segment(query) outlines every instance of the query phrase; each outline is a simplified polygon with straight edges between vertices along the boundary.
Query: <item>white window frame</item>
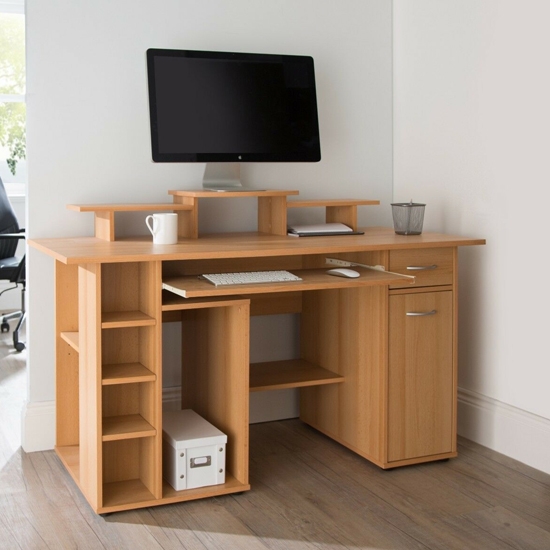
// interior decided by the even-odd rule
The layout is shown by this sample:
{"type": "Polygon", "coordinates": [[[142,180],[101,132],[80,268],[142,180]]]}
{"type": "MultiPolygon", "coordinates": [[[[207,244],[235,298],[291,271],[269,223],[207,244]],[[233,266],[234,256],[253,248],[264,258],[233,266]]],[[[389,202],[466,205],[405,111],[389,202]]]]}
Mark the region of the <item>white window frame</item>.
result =
{"type": "MultiPolygon", "coordinates": [[[[25,15],[25,0],[0,0],[0,13],[8,13],[25,15]]],[[[22,195],[26,195],[26,182],[18,183],[7,183],[6,181],[5,185],[7,193],[13,196],[22,195]]],[[[26,98],[25,94],[0,94],[0,102],[6,103],[11,102],[26,103],[26,98]]]]}
{"type": "Polygon", "coordinates": [[[16,13],[25,14],[25,5],[24,0],[0,0],[0,12],[7,13],[16,13]]]}

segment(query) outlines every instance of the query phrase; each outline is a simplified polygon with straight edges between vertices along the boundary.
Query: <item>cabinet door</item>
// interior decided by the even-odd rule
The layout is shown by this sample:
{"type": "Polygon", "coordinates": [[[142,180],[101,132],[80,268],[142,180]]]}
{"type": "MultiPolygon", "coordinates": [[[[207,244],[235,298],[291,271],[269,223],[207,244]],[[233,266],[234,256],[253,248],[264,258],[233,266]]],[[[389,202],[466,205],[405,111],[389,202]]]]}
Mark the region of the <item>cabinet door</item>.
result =
{"type": "Polygon", "coordinates": [[[453,330],[452,291],[411,294],[390,295],[390,310],[388,404],[388,462],[403,460],[452,452],[454,431],[453,405],[455,396],[452,340],[453,330]]]}

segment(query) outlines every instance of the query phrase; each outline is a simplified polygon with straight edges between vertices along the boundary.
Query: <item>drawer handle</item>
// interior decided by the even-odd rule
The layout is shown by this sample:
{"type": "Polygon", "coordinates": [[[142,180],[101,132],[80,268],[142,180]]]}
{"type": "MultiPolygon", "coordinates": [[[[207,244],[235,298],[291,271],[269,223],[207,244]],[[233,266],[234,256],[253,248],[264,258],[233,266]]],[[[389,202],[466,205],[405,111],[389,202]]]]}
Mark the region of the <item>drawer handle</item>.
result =
{"type": "Polygon", "coordinates": [[[437,269],[438,266],[435,264],[428,266],[407,266],[406,269],[409,270],[414,270],[418,271],[423,270],[432,270],[437,269]]]}
{"type": "Polygon", "coordinates": [[[437,310],[430,310],[432,311],[424,312],[406,312],[406,316],[426,316],[433,315],[437,313],[437,310]]]}

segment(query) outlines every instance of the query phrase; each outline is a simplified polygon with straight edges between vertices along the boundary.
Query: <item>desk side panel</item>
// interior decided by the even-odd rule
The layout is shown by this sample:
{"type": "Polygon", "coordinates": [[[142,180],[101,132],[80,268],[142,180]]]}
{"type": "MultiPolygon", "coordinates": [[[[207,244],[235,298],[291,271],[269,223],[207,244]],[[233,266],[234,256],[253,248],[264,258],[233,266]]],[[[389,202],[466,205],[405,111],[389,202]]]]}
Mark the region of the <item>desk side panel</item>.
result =
{"type": "Polygon", "coordinates": [[[95,511],[102,506],[102,474],[101,419],[102,415],[101,406],[101,264],[88,264],[79,267],[79,322],[80,344],[79,379],[80,421],[80,486],[95,511]]]}
{"type": "Polygon", "coordinates": [[[214,302],[212,308],[182,311],[182,409],[192,409],[214,425],[228,436],[226,459],[226,472],[234,476],[240,483],[248,484],[248,459],[249,445],[248,434],[249,412],[249,303],[240,300],[235,305],[216,307],[214,302]]]}
{"type": "Polygon", "coordinates": [[[55,312],[56,334],[56,447],[79,445],[79,354],[61,336],[62,332],[77,333],[79,328],[78,313],[78,266],[68,265],[55,261],[55,295],[56,307],[55,312]]]}
{"type": "Polygon", "coordinates": [[[385,287],[369,287],[304,293],[303,297],[301,354],[304,359],[345,377],[344,382],[336,385],[302,388],[300,407],[302,420],[367,458],[379,463],[383,455],[385,421],[384,408],[387,382],[385,366],[387,358],[387,291],[385,287]]]}

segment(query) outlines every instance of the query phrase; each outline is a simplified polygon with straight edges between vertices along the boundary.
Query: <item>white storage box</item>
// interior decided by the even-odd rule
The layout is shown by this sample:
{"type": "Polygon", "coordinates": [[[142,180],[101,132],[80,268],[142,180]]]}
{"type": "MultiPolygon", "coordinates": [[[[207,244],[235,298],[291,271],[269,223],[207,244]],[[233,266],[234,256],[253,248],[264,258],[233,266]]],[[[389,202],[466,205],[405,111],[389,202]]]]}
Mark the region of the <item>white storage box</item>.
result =
{"type": "Polygon", "coordinates": [[[191,409],[163,413],[163,477],[176,490],[188,489],[225,483],[225,453],[227,436],[191,409]]]}

